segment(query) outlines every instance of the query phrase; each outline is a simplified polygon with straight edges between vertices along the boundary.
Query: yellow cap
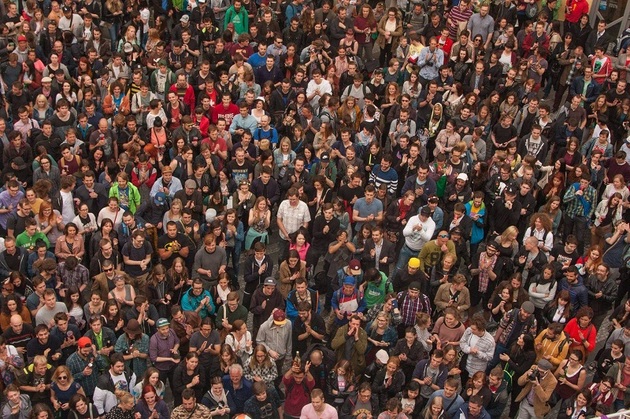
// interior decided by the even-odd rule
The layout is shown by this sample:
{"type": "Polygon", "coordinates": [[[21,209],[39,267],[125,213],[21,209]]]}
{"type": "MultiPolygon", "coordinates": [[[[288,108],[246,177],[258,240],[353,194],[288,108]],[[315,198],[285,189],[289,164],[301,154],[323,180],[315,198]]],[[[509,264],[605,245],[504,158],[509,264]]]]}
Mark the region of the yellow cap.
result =
{"type": "Polygon", "coordinates": [[[409,259],[408,266],[412,268],[416,268],[416,269],[420,267],[420,261],[419,259],[414,257],[409,259]]]}

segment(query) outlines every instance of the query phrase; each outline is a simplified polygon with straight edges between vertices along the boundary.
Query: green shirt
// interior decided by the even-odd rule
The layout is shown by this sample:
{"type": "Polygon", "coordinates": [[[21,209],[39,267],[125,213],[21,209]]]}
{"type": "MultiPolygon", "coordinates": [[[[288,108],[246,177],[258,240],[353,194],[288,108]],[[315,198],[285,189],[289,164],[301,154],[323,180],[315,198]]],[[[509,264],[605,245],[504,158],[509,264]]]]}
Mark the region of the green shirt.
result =
{"type": "Polygon", "coordinates": [[[24,248],[28,253],[35,251],[36,245],[37,240],[42,240],[46,243],[47,247],[50,247],[50,243],[46,235],[41,232],[37,232],[32,236],[30,236],[24,231],[16,237],[16,246],[24,248]]]}

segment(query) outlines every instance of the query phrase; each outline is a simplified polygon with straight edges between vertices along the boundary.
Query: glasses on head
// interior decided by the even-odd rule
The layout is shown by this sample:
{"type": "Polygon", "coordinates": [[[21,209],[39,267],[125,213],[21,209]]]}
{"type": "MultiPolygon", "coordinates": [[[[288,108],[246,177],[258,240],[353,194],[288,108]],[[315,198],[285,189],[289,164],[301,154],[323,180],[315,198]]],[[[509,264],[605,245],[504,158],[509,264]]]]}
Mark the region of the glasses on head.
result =
{"type": "Polygon", "coordinates": [[[441,238],[449,238],[449,235],[447,234],[442,234],[438,236],[441,238]]]}

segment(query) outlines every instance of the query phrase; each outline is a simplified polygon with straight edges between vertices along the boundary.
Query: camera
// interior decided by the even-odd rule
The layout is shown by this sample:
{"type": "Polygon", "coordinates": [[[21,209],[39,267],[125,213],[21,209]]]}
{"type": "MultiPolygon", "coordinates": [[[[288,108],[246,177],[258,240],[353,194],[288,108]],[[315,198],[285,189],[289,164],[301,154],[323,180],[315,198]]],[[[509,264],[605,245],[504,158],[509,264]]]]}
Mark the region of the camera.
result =
{"type": "Polygon", "coordinates": [[[432,66],[435,64],[431,61],[429,61],[424,65],[428,66],[432,66]]]}
{"type": "Polygon", "coordinates": [[[529,374],[527,378],[531,381],[535,381],[540,378],[540,373],[538,370],[534,370],[529,374]]]}

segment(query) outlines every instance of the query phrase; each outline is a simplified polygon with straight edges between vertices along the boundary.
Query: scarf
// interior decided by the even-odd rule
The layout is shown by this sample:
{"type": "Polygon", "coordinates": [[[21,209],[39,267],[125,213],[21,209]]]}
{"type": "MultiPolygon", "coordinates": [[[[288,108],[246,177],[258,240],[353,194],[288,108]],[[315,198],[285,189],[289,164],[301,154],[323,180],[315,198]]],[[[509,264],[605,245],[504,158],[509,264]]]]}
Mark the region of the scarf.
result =
{"type": "Polygon", "coordinates": [[[411,208],[411,205],[408,206],[404,204],[404,199],[400,199],[399,204],[399,216],[401,220],[406,218],[406,217],[408,213],[411,208]]]}
{"type": "Polygon", "coordinates": [[[222,390],[222,392],[220,396],[215,395],[211,390],[206,393],[219,405],[221,406],[228,406],[226,394],[225,390],[222,390]]]}
{"type": "MultiPolygon", "coordinates": [[[[488,275],[485,270],[480,270],[479,279],[479,292],[483,293],[486,292],[490,279],[488,275]]],[[[479,265],[489,265],[493,268],[497,260],[497,254],[489,258],[486,252],[483,252],[480,254],[479,265]]]]}

